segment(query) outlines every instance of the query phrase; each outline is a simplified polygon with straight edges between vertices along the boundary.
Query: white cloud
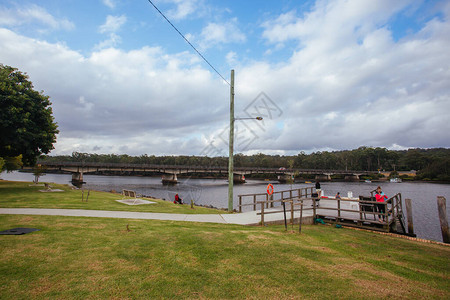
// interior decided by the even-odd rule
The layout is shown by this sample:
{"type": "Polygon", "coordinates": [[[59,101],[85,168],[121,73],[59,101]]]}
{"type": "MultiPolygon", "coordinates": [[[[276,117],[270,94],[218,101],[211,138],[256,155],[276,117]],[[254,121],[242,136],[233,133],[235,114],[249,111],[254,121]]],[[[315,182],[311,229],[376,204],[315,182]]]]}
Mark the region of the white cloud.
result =
{"type": "Polygon", "coordinates": [[[200,41],[201,48],[206,49],[217,45],[231,43],[242,43],[246,41],[246,37],[244,33],[239,29],[237,20],[238,19],[234,18],[229,21],[225,23],[210,23],[205,27],[203,29],[201,33],[201,43],[200,41]]]}
{"type": "Polygon", "coordinates": [[[126,22],[127,21],[127,17],[125,15],[117,16],[108,15],[104,24],[102,24],[99,28],[99,32],[102,33],[114,33],[118,31],[126,22]]]}
{"type": "Polygon", "coordinates": [[[23,26],[21,25],[36,23],[44,25],[48,28],[55,30],[71,30],[75,28],[75,25],[70,21],[64,18],[56,18],[46,11],[46,9],[34,4],[21,8],[15,8],[9,9],[5,7],[0,7],[0,25],[3,26],[23,26]]]}
{"type": "Polygon", "coordinates": [[[169,10],[167,14],[170,19],[177,20],[185,19],[188,16],[192,14],[198,9],[200,5],[200,1],[196,0],[170,0],[166,2],[170,2],[176,5],[176,8],[174,9],[169,10]]]}
{"type": "Polygon", "coordinates": [[[161,49],[147,47],[127,52],[112,48],[100,50],[87,57],[62,45],[43,42],[21,36],[5,29],[0,29],[0,39],[5,42],[0,45],[3,60],[27,73],[35,87],[51,97],[54,114],[61,131],[54,153],[62,153],[72,145],[80,145],[80,149],[93,149],[94,146],[103,145],[105,151],[118,153],[122,145],[129,145],[129,153],[160,153],[200,152],[202,145],[194,139],[184,138],[197,131],[208,131],[211,126],[218,126],[217,121],[226,121],[228,91],[210,72],[197,66],[199,60],[193,54],[183,53],[172,55],[165,54],[161,49]]]}
{"type": "MultiPolygon", "coordinates": [[[[442,16],[431,20],[418,31],[395,41],[387,22],[412,2],[406,1],[339,1],[318,1],[310,12],[300,16],[294,11],[277,16],[265,23],[261,35],[270,47],[267,55],[276,55],[284,44],[290,44],[293,50],[288,59],[275,64],[268,60],[258,61],[257,56],[248,64],[241,61],[242,51],[224,53],[227,62],[236,65],[235,110],[237,116],[245,117],[246,109],[252,109],[253,101],[262,90],[279,108],[281,112],[270,116],[261,104],[257,107],[266,117],[262,123],[250,123],[255,139],[247,150],[251,153],[260,151],[279,154],[322,149],[352,149],[362,145],[389,147],[400,149],[407,147],[450,147],[450,124],[447,119],[450,108],[450,53],[450,37],[449,4],[442,12],[442,16]]],[[[117,48],[120,41],[118,32],[127,21],[126,16],[110,17],[99,29],[108,38],[91,53],[84,55],[63,44],[50,43],[27,37],[8,29],[0,28],[0,61],[28,73],[36,88],[51,97],[55,117],[61,131],[54,153],[91,152],[141,154],[199,154],[214,140],[227,154],[226,137],[221,139],[222,133],[227,131],[229,104],[229,88],[191,51],[169,53],[162,47],[142,47],[126,51],[117,48]]],[[[244,43],[248,38],[239,29],[239,22],[235,19],[227,23],[208,23],[201,35],[203,47],[220,46],[227,42],[244,43]]]]}
{"type": "Polygon", "coordinates": [[[256,86],[262,87],[275,100],[279,102],[284,111],[285,125],[283,131],[264,133],[269,143],[265,143],[263,139],[257,141],[262,149],[273,149],[272,144],[285,149],[325,149],[332,145],[336,149],[349,149],[364,145],[378,146],[423,147],[448,146],[450,125],[446,120],[450,106],[450,92],[445,83],[450,80],[450,56],[446,50],[450,46],[449,33],[448,13],[444,21],[437,19],[430,21],[421,31],[395,43],[384,22],[407,5],[408,1],[398,1],[394,7],[391,2],[376,1],[361,5],[352,1],[319,1],[314,11],[298,18],[294,11],[280,16],[273,21],[264,23],[265,31],[262,35],[271,43],[277,44],[296,40],[300,43],[287,65],[272,66],[261,62],[240,71],[240,77],[249,93],[254,93],[256,86]]]}
{"type": "Polygon", "coordinates": [[[107,48],[112,48],[120,44],[122,40],[120,36],[119,36],[115,33],[110,33],[107,39],[102,41],[94,46],[94,50],[99,50],[107,48]]]}
{"type": "Polygon", "coordinates": [[[116,33],[127,21],[127,17],[124,15],[118,16],[114,16],[108,15],[104,24],[99,27],[99,32],[109,35],[107,39],[102,41],[94,46],[94,50],[99,50],[107,48],[115,47],[121,43],[122,41],[121,37],[116,33]]]}
{"type": "Polygon", "coordinates": [[[108,7],[112,9],[114,9],[116,6],[116,2],[113,0],[102,0],[103,4],[108,7]]]}

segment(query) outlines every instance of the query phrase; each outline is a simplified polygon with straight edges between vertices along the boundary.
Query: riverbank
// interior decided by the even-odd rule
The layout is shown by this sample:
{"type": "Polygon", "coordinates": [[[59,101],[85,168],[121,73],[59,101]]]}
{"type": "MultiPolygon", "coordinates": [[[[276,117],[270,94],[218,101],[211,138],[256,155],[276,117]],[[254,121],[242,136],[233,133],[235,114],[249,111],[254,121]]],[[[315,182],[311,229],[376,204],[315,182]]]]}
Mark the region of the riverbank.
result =
{"type": "Polygon", "coordinates": [[[31,182],[16,182],[0,180],[0,207],[7,208],[39,208],[62,209],[77,209],[96,210],[119,211],[153,212],[162,213],[189,214],[220,214],[227,213],[222,210],[206,208],[195,205],[193,210],[190,205],[176,205],[172,202],[161,200],[162,199],[147,198],[155,203],[147,205],[127,205],[116,201],[124,198],[121,194],[102,191],[90,190],[88,195],[88,191],[73,188],[68,185],[51,183],[51,187],[54,192],[46,192],[44,184],[34,184],[31,182]]]}
{"type": "MultiPolygon", "coordinates": [[[[109,192],[113,190],[121,192],[122,189],[133,190],[139,194],[151,196],[158,199],[165,199],[167,204],[173,204],[174,195],[178,193],[188,204],[193,198],[196,205],[226,209],[228,205],[228,182],[225,180],[180,178],[178,185],[162,186],[160,178],[150,177],[84,175],[86,184],[82,187],[86,190],[95,190],[109,192]]],[[[355,196],[361,195],[368,196],[379,184],[387,196],[392,196],[398,193],[402,193],[402,199],[412,199],[413,207],[414,230],[419,238],[442,241],[437,205],[437,196],[443,196],[450,200],[450,185],[442,184],[413,182],[393,183],[388,182],[382,183],[374,182],[370,183],[360,182],[321,182],[322,189],[327,196],[333,196],[338,192],[346,196],[350,191],[355,196]]],[[[234,207],[236,208],[239,203],[238,195],[261,193],[266,193],[268,181],[248,180],[245,184],[234,185],[234,207]]],[[[274,187],[275,191],[280,191],[314,186],[313,182],[305,183],[281,184],[275,181],[269,181],[274,187]]],[[[35,177],[30,173],[13,172],[0,174],[2,178],[15,181],[32,181],[35,177]]],[[[48,174],[40,178],[40,181],[70,184],[71,175],[57,174],[48,174]]],[[[447,205],[447,215],[450,216],[450,205],[447,205]]],[[[246,206],[245,209],[250,210],[252,206],[246,206]]]]}

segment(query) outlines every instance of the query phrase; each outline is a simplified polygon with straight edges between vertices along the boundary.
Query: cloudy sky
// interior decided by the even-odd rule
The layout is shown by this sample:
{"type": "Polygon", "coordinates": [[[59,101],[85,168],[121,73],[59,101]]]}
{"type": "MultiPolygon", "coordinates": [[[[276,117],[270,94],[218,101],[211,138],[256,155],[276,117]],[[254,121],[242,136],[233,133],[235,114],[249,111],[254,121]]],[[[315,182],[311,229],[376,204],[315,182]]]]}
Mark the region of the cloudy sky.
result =
{"type": "Polygon", "coordinates": [[[198,0],[152,0],[154,4],[209,62],[215,70],[208,65],[157,11],[148,0],[62,0],[22,1],[0,0],[0,63],[12,66],[28,74],[36,89],[51,97],[54,116],[60,131],[52,154],[57,155],[79,152],[139,155],[228,155],[229,113],[231,70],[235,69],[235,116],[239,118],[264,117],[263,121],[250,120],[236,120],[235,153],[296,154],[300,152],[351,149],[361,146],[386,147],[390,149],[404,149],[412,147],[450,147],[450,1],[392,0],[357,0],[273,1],[266,0],[228,1],[198,0]]]}

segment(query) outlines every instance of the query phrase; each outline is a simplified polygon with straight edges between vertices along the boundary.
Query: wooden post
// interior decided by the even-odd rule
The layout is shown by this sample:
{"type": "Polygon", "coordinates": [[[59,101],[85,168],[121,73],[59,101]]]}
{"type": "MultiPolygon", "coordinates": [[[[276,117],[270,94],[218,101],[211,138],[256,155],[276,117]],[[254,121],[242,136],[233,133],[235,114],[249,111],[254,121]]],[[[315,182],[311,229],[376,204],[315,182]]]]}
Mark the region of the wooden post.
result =
{"type": "Polygon", "coordinates": [[[242,197],[243,196],[239,195],[239,213],[243,212],[242,211],[242,197]]]}
{"type": "Polygon", "coordinates": [[[256,211],[256,195],[253,195],[253,210],[256,211]]]}
{"type": "Polygon", "coordinates": [[[361,216],[363,215],[361,207],[361,195],[358,201],[359,210],[360,218],[358,222],[358,226],[360,224],[362,224],[363,217],[361,216]]]}
{"type": "Polygon", "coordinates": [[[313,217],[315,223],[316,215],[316,203],[315,198],[312,198],[313,206],[313,217]]]}
{"type": "Polygon", "coordinates": [[[442,196],[438,196],[437,199],[438,210],[441,228],[442,235],[444,244],[445,243],[450,243],[450,233],[447,219],[446,208],[446,198],[442,196]]]}
{"type": "Polygon", "coordinates": [[[408,226],[408,234],[413,235],[414,235],[413,217],[412,210],[412,203],[411,199],[405,199],[405,203],[407,216],[408,226]]]}
{"type": "Polygon", "coordinates": [[[261,226],[264,226],[264,202],[261,202],[261,226]]]}
{"type": "Polygon", "coordinates": [[[340,203],[341,205],[340,199],[337,199],[338,216],[338,222],[342,221],[340,220],[341,212],[340,203]]]}
{"type": "Polygon", "coordinates": [[[291,224],[294,224],[294,204],[292,198],[290,202],[291,210],[291,224]]]}
{"type": "Polygon", "coordinates": [[[302,219],[303,207],[303,203],[301,203],[300,208],[300,212],[299,227],[299,233],[301,233],[302,219]]]}

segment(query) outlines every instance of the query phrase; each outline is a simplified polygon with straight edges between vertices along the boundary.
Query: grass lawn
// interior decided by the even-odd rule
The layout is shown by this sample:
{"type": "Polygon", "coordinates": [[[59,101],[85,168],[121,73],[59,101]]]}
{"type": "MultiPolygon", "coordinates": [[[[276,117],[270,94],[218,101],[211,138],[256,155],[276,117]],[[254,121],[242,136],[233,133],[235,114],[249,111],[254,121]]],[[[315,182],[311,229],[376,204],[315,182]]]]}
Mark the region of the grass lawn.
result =
{"type": "MultiPolygon", "coordinates": [[[[184,299],[371,299],[399,298],[404,299],[450,299],[450,246],[423,243],[370,232],[322,225],[302,225],[302,234],[284,230],[284,226],[255,227],[234,225],[167,221],[48,216],[0,215],[0,230],[22,227],[37,228],[41,230],[24,235],[0,235],[0,299],[157,299],[161,298],[184,299]]],[[[81,203],[81,192],[58,186],[66,191],[59,193],[41,193],[37,191],[40,187],[29,187],[27,183],[0,182],[0,207],[17,207],[78,208],[118,210],[131,209],[156,209],[142,206],[128,206],[115,202],[119,195],[95,192],[89,197],[89,203],[81,203]]],[[[161,201],[178,209],[191,209],[161,201]]],[[[172,209],[161,205],[158,212],[172,209]]]]}
{"type": "Polygon", "coordinates": [[[41,231],[19,236],[0,235],[0,299],[46,299],[50,298],[89,299],[213,298],[286,299],[294,298],[347,299],[387,298],[420,299],[425,298],[450,299],[450,246],[423,243],[362,231],[318,225],[303,226],[302,234],[284,231],[284,226],[255,227],[164,221],[36,216],[0,215],[1,230],[19,227],[33,227],[41,231]],[[130,231],[125,230],[128,223],[130,231]]]}
{"type": "MultiPolygon", "coordinates": [[[[144,199],[156,202],[156,204],[140,205],[131,206],[115,201],[122,199],[122,195],[112,193],[96,191],[90,191],[88,202],[82,202],[82,190],[73,189],[67,185],[51,184],[52,189],[60,189],[64,192],[40,192],[40,190],[45,190],[45,186],[36,186],[29,182],[13,182],[0,180],[0,207],[7,208],[52,208],[75,209],[107,210],[116,211],[128,211],[147,212],[170,213],[193,214],[214,214],[227,213],[226,211],[206,208],[197,206],[193,209],[190,208],[190,204],[184,205],[176,205],[172,202],[156,199],[144,199]]],[[[86,199],[87,193],[87,189],[84,193],[84,199],[86,199]]]]}

